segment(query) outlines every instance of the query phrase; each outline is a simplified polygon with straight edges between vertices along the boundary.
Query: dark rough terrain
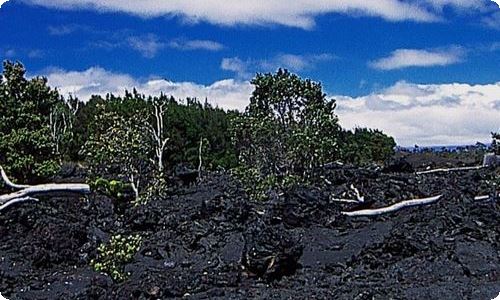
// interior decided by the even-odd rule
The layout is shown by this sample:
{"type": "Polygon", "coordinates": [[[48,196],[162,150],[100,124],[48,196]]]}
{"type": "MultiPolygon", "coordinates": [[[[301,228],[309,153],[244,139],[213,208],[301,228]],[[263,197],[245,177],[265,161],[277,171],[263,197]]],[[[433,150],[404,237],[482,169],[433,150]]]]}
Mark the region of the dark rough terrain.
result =
{"type": "MultiPolygon", "coordinates": [[[[298,187],[282,193],[272,193],[269,202],[251,202],[236,181],[226,174],[211,174],[195,185],[176,188],[167,196],[142,206],[133,207],[99,194],[82,197],[71,195],[53,195],[37,203],[27,203],[15,207],[0,215],[0,292],[9,299],[150,299],[177,298],[244,299],[251,298],[274,299],[493,299],[500,291],[500,204],[499,200],[474,201],[474,196],[493,194],[491,180],[500,170],[494,169],[418,176],[397,164],[388,169],[335,167],[325,170],[314,187],[298,187]],[[94,272],[89,263],[96,255],[96,247],[116,233],[139,234],[144,238],[141,249],[126,269],[131,275],[124,283],[115,283],[109,276],[94,272]],[[407,209],[383,216],[349,218],[341,215],[339,211],[385,206],[402,200],[437,195],[445,195],[439,202],[428,206],[407,209]],[[363,206],[330,201],[330,195],[354,199],[351,183],[367,198],[363,206]]],[[[65,181],[83,180],[74,174],[66,174],[65,181]]]]}

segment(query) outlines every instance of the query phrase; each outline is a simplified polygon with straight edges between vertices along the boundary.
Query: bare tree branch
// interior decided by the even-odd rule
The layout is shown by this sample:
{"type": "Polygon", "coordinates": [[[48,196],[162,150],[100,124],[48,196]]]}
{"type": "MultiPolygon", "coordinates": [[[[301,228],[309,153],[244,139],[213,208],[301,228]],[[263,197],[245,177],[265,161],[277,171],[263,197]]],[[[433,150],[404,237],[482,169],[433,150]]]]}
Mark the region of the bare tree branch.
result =
{"type": "Polygon", "coordinates": [[[403,208],[430,204],[438,201],[443,195],[439,195],[437,196],[420,199],[416,199],[403,201],[393,205],[387,207],[375,209],[368,209],[350,212],[342,212],[342,214],[350,217],[361,216],[372,216],[384,214],[397,211],[403,208]]]}
{"type": "Polygon", "coordinates": [[[26,201],[35,200],[37,199],[30,197],[31,196],[37,194],[49,193],[54,192],[69,192],[85,194],[90,193],[90,186],[86,184],[54,184],[56,183],[33,185],[24,185],[14,184],[7,176],[4,171],[0,165],[0,171],[2,178],[6,183],[10,187],[14,189],[18,189],[18,191],[8,194],[0,195],[0,211],[5,208],[10,206],[13,204],[26,201]]]}
{"type": "Polygon", "coordinates": [[[29,185],[25,185],[15,184],[11,181],[10,181],[1,165],[0,168],[0,173],[3,180],[6,184],[8,186],[14,189],[22,189],[30,187],[29,185]]]}
{"type": "Polygon", "coordinates": [[[463,171],[474,170],[478,170],[486,167],[484,166],[473,166],[471,167],[467,167],[449,168],[441,168],[437,169],[429,170],[424,171],[416,172],[417,175],[427,174],[443,172],[463,171]]]}
{"type": "Polygon", "coordinates": [[[37,199],[32,197],[26,196],[28,197],[18,198],[14,199],[9,201],[6,203],[0,206],[0,212],[4,210],[14,204],[29,201],[36,201],[34,202],[40,201],[37,199]]]}

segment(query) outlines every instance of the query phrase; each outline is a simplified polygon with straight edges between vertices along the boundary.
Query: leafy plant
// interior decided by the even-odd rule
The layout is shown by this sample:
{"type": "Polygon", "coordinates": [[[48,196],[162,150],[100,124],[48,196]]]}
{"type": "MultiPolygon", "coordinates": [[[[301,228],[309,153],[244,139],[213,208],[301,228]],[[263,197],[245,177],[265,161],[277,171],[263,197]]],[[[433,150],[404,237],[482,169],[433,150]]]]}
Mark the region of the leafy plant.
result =
{"type": "Polygon", "coordinates": [[[283,190],[300,183],[305,183],[302,177],[295,175],[285,175],[283,176],[274,174],[263,176],[259,173],[259,170],[255,168],[239,167],[232,169],[232,174],[239,179],[246,193],[253,199],[260,201],[267,200],[271,190],[283,190]]]}
{"type": "Polygon", "coordinates": [[[496,155],[500,155],[500,132],[496,132],[498,133],[492,133],[492,148],[494,152],[496,155]]]}
{"type": "Polygon", "coordinates": [[[56,153],[54,142],[51,137],[49,116],[51,111],[62,101],[57,91],[47,86],[47,79],[42,77],[36,77],[29,80],[25,78],[25,67],[19,63],[13,63],[6,61],[3,65],[3,76],[0,77],[0,162],[9,174],[18,180],[31,182],[54,174],[59,169],[59,158],[56,153]]]}
{"type": "Polygon", "coordinates": [[[234,118],[232,131],[234,144],[238,152],[241,164],[248,168],[253,167],[257,168],[262,177],[266,177],[270,175],[283,176],[295,175],[304,178],[311,176],[315,168],[338,157],[339,149],[337,141],[340,130],[337,117],[334,113],[335,101],[327,100],[320,84],[307,79],[301,79],[296,75],[280,69],[276,74],[259,74],[251,81],[255,86],[249,105],[242,116],[234,118]]]}
{"type": "Polygon", "coordinates": [[[91,189],[94,191],[99,191],[111,197],[119,199],[123,198],[125,196],[126,192],[130,187],[130,185],[122,181],[118,180],[108,180],[100,177],[90,183],[91,189]]]}
{"type": "Polygon", "coordinates": [[[370,163],[382,163],[393,155],[396,144],[393,138],[384,134],[382,131],[363,128],[357,128],[352,131],[343,131],[341,141],[341,156],[343,161],[359,165],[370,163]]]}
{"type": "Polygon", "coordinates": [[[124,274],[124,266],[131,261],[140,248],[142,238],[138,235],[126,236],[116,235],[111,237],[109,243],[100,245],[97,250],[98,251],[98,255],[96,259],[91,261],[91,264],[96,271],[106,273],[112,277],[116,281],[122,281],[126,279],[129,274],[124,274]]]}
{"type": "Polygon", "coordinates": [[[139,111],[131,117],[125,117],[102,107],[101,113],[95,116],[95,122],[100,126],[89,138],[85,144],[83,150],[88,165],[93,175],[102,176],[109,173],[117,173],[129,182],[135,193],[136,199],[139,195],[141,184],[145,177],[152,168],[151,153],[152,149],[147,136],[145,133],[144,122],[141,118],[141,112],[139,111]]]}

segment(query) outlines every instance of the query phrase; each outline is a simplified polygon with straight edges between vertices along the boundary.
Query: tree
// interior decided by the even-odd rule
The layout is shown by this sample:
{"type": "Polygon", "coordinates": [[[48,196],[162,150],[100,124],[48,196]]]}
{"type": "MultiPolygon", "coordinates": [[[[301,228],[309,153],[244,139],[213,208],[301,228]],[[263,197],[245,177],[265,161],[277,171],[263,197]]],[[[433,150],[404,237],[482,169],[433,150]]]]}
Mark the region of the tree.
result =
{"type": "Polygon", "coordinates": [[[310,176],[317,167],[327,162],[337,159],[339,154],[338,137],[340,130],[337,117],[334,113],[335,101],[326,99],[326,95],[323,93],[321,84],[307,79],[301,79],[296,75],[280,69],[276,74],[259,74],[251,81],[256,87],[250,99],[250,103],[242,117],[236,118],[233,124],[233,137],[242,164],[251,167],[256,167],[263,176],[272,175],[285,176],[289,175],[310,176]]]}
{"type": "Polygon", "coordinates": [[[129,182],[137,198],[139,194],[144,177],[148,174],[151,168],[151,162],[150,158],[151,148],[146,134],[144,114],[140,111],[136,111],[132,116],[126,117],[112,111],[108,111],[103,105],[96,108],[102,112],[94,116],[94,121],[98,126],[88,139],[83,148],[83,152],[89,167],[93,174],[103,176],[111,173],[118,174],[128,182],[129,182]]]}
{"type": "Polygon", "coordinates": [[[354,131],[343,131],[342,134],[341,143],[342,161],[359,165],[374,162],[381,163],[385,161],[393,155],[396,144],[393,138],[384,134],[382,131],[363,128],[355,128],[354,131]]]}
{"type": "Polygon", "coordinates": [[[500,155],[500,132],[494,133],[493,131],[492,133],[492,148],[494,152],[496,155],[500,155]]]}
{"type": "Polygon", "coordinates": [[[153,112],[151,112],[152,118],[152,125],[151,122],[147,124],[148,130],[149,130],[154,147],[156,160],[155,161],[159,172],[161,173],[164,167],[163,164],[163,156],[169,139],[167,136],[167,132],[164,125],[164,117],[166,113],[167,107],[167,102],[163,100],[163,96],[158,99],[154,99],[151,104],[153,112]]]}
{"type": "Polygon", "coordinates": [[[61,98],[56,90],[50,88],[47,84],[47,79],[42,77],[36,77],[29,80],[25,78],[25,67],[20,63],[7,62],[3,63],[3,79],[0,75],[0,162],[14,178],[30,182],[44,178],[55,173],[59,167],[54,142],[51,136],[50,116],[55,106],[62,102],[61,98]]]}

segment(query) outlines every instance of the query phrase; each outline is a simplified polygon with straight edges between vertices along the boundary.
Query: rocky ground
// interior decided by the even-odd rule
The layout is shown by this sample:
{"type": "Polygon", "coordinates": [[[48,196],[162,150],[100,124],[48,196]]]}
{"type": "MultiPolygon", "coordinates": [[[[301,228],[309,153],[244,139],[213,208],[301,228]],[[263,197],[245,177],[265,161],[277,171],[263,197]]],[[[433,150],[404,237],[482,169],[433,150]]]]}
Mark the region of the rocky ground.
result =
{"type": "MultiPolygon", "coordinates": [[[[325,169],[314,187],[297,187],[283,193],[272,193],[268,202],[251,202],[238,183],[225,173],[209,174],[195,185],[178,187],[161,199],[135,207],[96,193],[86,197],[59,194],[44,198],[39,203],[27,203],[11,208],[0,215],[0,292],[9,299],[161,299],[166,298],[223,299],[493,299],[500,291],[500,200],[474,201],[474,196],[494,194],[491,181],[500,169],[488,169],[416,176],[410,165],[399,162],[385,169],[371,168],[354,168],[332,165],[325,169]],[[117,284],[108,276],[94,271],[89,262],[97,255],[97,246],[117,233],[142,235],[143,241],[140,250],[124,269],[131,274],[126,281],[117,284]],[[443,194],[443,198],[435,204],[407,209],[377,217],[348,217],[341,215],[341,211],[381,207],[407,199],[438,195],[443,194]],[[336,197],[356,199],[351,184],[367,199],[363,204],[341,203],[331,200],[336,197]]],[[[79,181],[78,174],[66,174],[65,181],[79,181]]]]}

